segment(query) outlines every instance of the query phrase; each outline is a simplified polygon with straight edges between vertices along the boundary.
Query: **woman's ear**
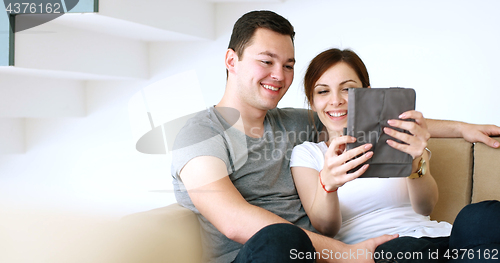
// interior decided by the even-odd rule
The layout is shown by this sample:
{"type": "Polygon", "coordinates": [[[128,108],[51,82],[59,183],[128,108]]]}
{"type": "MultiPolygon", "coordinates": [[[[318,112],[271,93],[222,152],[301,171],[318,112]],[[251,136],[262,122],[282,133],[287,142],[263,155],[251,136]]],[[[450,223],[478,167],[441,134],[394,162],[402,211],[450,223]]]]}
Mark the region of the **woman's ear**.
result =
{"type": "Polygon", "coordinates": [[[317,112],[313,104],[310,105],[312,111],[317,112]]]}
{"type": "Polygon", "coordinates": [[[238,57],[236,53],[233,49],[229,48],[230,49],[227,49],[225,57],[225,65],[229,73],[233,73],[234,74],[236,72],[235,65],[238,59],[238,57]]]}

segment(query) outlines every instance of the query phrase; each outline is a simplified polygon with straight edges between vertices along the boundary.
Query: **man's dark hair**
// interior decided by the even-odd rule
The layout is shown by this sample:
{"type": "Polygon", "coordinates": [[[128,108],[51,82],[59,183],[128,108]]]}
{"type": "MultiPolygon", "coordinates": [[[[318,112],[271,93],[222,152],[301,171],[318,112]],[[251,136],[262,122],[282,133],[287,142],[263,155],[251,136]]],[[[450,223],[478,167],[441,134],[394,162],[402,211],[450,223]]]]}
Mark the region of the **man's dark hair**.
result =
{"type": "Polygon", "coordinates": [[[293,43],[295,33],[293,27],[289,21],[283,17],[271,11],[253,11],[245,14],[237,20],[234,26],[228,48],[229,48],[235,51],[241,61],[241,59],[245,48],[250,44],[255,31],[259,28],[265,28],[281,34],[290,36],[293,43]]]}

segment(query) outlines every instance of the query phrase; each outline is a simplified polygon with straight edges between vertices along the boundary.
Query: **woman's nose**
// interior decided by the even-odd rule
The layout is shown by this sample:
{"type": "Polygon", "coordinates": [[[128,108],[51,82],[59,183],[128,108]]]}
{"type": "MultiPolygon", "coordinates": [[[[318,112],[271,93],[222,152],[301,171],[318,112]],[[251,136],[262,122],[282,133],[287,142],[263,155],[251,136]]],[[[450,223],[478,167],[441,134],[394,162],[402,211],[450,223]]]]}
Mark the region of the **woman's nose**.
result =
{"type": "Polygon", "coordinates": [[[329,103],[334,106],[338,106],[343,105],[346,101],[344,95],[339,92],[332,92],[331,94],[329,103]]]}

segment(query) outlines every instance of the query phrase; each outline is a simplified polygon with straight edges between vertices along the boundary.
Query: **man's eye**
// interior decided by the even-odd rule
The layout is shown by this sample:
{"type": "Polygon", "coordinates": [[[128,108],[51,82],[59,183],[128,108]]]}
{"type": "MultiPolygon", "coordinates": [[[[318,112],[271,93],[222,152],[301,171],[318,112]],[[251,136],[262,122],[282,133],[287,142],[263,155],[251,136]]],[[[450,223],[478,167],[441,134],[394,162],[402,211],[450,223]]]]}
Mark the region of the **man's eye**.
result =
{"type": "Polygon", "coordinates": [[[263,64],[270,65],[273,63],[269,61],[261,61],[263,64]]]}
{"type": "Polygon", "coordinates": [[[292,70],[295,68],[292,66],[288,65],[284,67],[287,69],[292,70]]]}

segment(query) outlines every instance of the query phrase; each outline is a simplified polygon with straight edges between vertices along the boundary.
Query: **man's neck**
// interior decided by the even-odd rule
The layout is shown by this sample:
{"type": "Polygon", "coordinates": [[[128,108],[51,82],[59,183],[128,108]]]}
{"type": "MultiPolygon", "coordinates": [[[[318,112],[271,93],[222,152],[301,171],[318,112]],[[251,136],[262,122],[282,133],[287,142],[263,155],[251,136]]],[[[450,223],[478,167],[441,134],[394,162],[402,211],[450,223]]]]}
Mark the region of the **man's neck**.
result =
{"type": "MultiPolygon", "coordinates": [[[[259,138],[263,136],[264,130],[264,121],[267,111],[268,110],[261,110],[241,102],[237,98],[233,98],[229,99],[226,93],[222,99],[215,107],[225,107],[234,109],[238,111],[240,115],[240,117],[236,123],[232,126],[243,132],[248,136],[255,138],[259,138]]],[[[223,113],[222,116],[227,120],[223,113]]]]}

